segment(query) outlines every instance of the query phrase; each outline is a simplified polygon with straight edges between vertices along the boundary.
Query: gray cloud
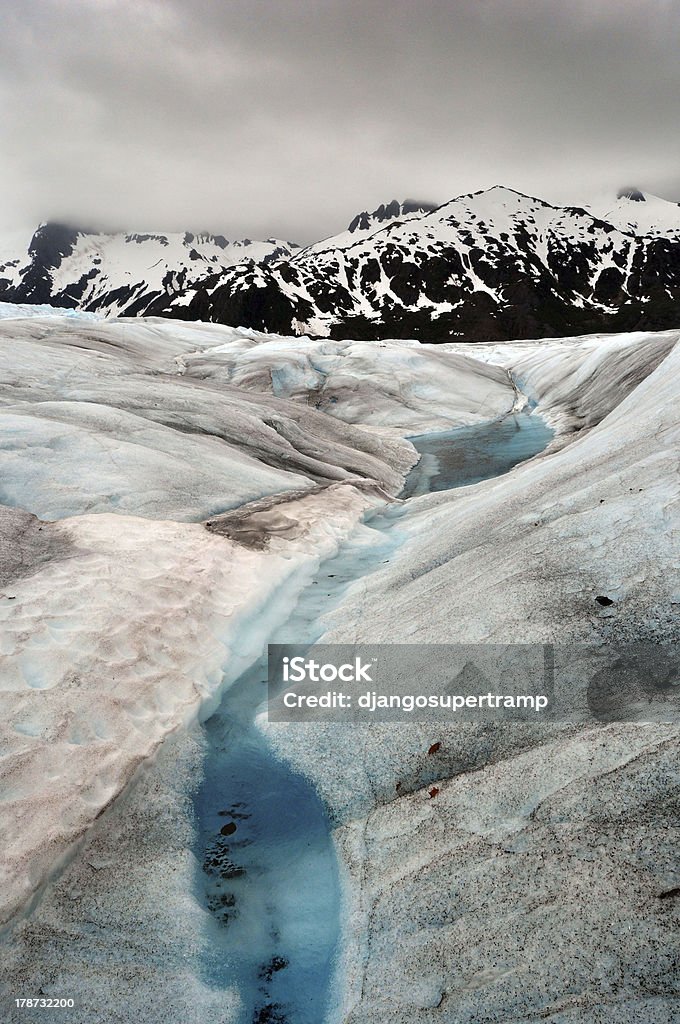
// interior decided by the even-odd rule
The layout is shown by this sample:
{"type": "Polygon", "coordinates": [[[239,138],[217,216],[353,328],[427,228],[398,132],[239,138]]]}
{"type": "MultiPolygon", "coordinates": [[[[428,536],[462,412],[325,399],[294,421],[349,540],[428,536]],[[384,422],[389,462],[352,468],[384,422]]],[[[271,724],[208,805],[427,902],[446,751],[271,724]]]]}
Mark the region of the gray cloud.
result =
{"type": "Polygon", "coordinates": [[[233,237],[278,235],[304,241],[342,229],[355,212],[390,198],[412,196],[440,201],[500,182],[556,201],[583,202],[599,191],[631,182],[680,199],[680,62],[680,5],[670,0],[348,0],[5,0],[0,11],[0,111],[3,127],[0,190],[0,228],[56,217],[79,223],[154,229],[212,228],[233,237]]]}

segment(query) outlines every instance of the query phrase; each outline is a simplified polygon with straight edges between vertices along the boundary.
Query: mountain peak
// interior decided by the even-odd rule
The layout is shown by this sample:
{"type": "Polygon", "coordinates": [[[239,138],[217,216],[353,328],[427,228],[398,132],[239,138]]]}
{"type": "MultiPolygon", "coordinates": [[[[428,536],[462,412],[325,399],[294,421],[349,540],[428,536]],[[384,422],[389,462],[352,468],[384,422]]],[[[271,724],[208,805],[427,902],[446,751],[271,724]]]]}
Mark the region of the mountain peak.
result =
{"type": "Polygon", "coordinates": [[[619,189],[615,199],[605,197],[588,207],[589,212],[622,231],[642,237],[670,237],[677,238],[680,234],[680,204],[662,198],[650,192],[643,192],[635,186],[619,189]]]}
{"type": "Polygon", "coordinates": [[[356,215],[348,226],[349,233],[368,230],[385,221],[394,219],[414,213],[427,213],[437,208],[438,204],[430,201],[419,200],[408,198],[400,202],[394,198],[388,204],[381,204],[372,212],[364,211],[356,215]]]}
{"type": "Polygon", "coordinates": [[[636,202],[646,202],[646,197],[637,187],[629,186],[620,189],[617,193],[617,199],[627,199],[636,202]]]}
{"type": "Polygon", "coordinates": [[[61,223],[42,224],[29,243],[22,237],[16,248],[0,239],[0,297],[14,303],[33,302],[127,316],[155,315],[214,321],[282,334],[303,333],[340,338],[408,338],[431,342],[459,338],[484,341],[606,331],[670,327],[680,300],[680,270],[674,257],[680,238],[680,205],[636,188],[611,189],[590,207],[557,206],[508,186],[494,185],[439,205],[414,199],[392,200],[354,218],[349,229],[299,250],[280,241],[232,241],[207,233],[89,233],[61,223]],[[665,259],[662,286],[655,268],[665,259]]]}
{"type": "Polygon", "coordinates": [[[63,257],[71,254],[77,242],[79,230],[68,225],[56,222],[42,222],[35,231],[29,245],[29,254],[36,257],[47,267],[57,267],[63,257]]]}

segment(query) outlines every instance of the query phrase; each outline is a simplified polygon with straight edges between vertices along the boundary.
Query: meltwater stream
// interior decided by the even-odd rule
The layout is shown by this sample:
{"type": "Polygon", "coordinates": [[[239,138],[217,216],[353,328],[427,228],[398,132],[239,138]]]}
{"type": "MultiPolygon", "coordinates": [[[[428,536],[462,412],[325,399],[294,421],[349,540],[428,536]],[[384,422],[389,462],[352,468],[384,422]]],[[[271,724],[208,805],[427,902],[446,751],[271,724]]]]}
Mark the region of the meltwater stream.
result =
{"type": "Polygon", "coordinates": [[[464,427],[449,431],[409,438],[421,454],[421,459],[409,474],[401,497],[406,498],[472,484],[501,475],[544,449],[553,437],[553,431],[539,416],[528,410],[480,425],[464,427]]]}
{"type": "MultiPolygon", "coordinates": [[[[266,655],[227,691],[217,712],[206,724],[207,751],[202,782],[195,798],[200,872],[199,887],[214,922],[204,966],[206,983],[220,989],[237,991],[240,1003],[238,1024],[322,1024],[326,1015],[339,931],[340,893],[338,870],[328,816],[313,786],[272,754],[264,735],[254,726],[255,715],[266,697],[266,655]]],[[[541,418],[528,409],[491,423],[410,438],[423,457],[407,478],[402,498],[466,485],[501,474],[544,449],[554,434],[541,418]]],[[[371,531],[370,543],[363,537],[348,540],[334,558],[325,562],[301,596],[287,623],[271,637],[272,642],[313,643],[325,632],[322,618],[338,601],[347,586],[374,571],[393,556],[400,543],[399,521],[407,506],[395,502],[367,516],[365,524],[371,531]]]]}

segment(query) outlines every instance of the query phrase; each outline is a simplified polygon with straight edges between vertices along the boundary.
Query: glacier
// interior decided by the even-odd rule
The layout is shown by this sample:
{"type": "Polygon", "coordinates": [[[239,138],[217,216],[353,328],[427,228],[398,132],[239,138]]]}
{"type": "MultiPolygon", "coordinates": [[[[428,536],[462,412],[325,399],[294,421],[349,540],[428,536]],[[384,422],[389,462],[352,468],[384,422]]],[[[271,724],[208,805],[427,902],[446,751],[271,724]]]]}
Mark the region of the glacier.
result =
{"type": "MultiPolygon", "coordinates": [[[[322,558],[330,557],[367,509],[399,491],[417,453],[394,427],[395,410],[385,413],[389,428],[365,430],[296,401],[250,391],[220,381],[213,385],[202,367],[193,375],[186,365],[187,354],[240,335],[231,329],[122,320],[94,323],[68,319],[34,317],[0,322],[1,414],[5,425],[0,457],[5,524],[44,554],[10,577],[12,588],[3,594],[3,691],[7,714],[4,771],[15,797],[3,803],[8,850],[4,866],[5,918],[40,885],[46,872],[126,784],[138,763],[168,734],[213,703],[226,680],[222,668],[232,656],[231,679],[258,653],[271,625],[263,611],[271,600],[287,605],[322,558]],[[251,521],[267,534],[266,548],[246,546],[202,522],[246,503],[251,521]],[[37,798],[57,816],[52,828],[16,826],[33,798],[27,777],[50,779],[37,798]],[[105,690],[81,703],[76,696],[85,683],[105,690]],[[247,640],[252,619],[255,639],[247,640]]],[[[514,393],[505,374],[454,357],[465,383],[460,419],[479,417],[469,406],[475,388],[482,408],[489,387],[497,389],[499,408],[511,406],[514,393]]],[[[365,356],[353,362],[357,387],[364,387],[372,369],[365,356]]],[[[408,397],[400,399],[405,433],[413,413],[408,397]]]]}
{"type": "MultiPolygon", "coordinates": [[[[203,724],[273,636],[303,623],[327,642],[402,642],[678,639],[678,332],[594,336],[500,345],[443,345],[434,351],[406,342],[341,342],[272,336],[242,329],[156,320],[83,321],[46,316],[0,322],[0,412],[15,432],[2,434],[2,720],[3,973],[12,990],[76,991],[80,1008],[67,1020],[88,1022],[106,998],[110,1020],[237,1022],[246,1010],[238,985],[205,971],[216,925],[200,893],[194,796],[208,747],[203,724]],[[517,409],[519,384],[555,433],[544,452],[495,478],[402,501],[397,497],[417,457],[413,435],[476,426],[517,409]],[[327,582],[338,567],[359,564],[362,578],[327,582]]],[[[279,761],[314,787],[330,817],[340,888],[338,954],[328,1019],[347,1022],[609,1021],[670,1023],[678,1003],[665,963],[677,950],[672,901],[661,897],[677,886],[672,809],[679,732],[676,725],[449,727],[274,725],[259,714],[255,726],[279,761]],[[436,739],[442,754],[426,755],[436,739]]]]}

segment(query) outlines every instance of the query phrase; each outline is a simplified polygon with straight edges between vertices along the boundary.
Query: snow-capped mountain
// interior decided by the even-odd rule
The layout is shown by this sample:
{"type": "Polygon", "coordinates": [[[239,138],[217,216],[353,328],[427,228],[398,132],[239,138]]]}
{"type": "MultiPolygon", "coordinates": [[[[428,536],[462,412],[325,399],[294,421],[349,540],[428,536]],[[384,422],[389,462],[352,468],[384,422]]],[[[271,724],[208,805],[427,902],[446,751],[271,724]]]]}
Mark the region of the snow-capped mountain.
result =
{"type": "Polygon", "coordinates": [[[229,241],[221,235],[182,233],[104,233],[79,230],[60,224],[49,223],[40,225],[28,244],[27,251],[17,253],[17,236],[0,244],[0,298],[16,302],[47,303],[63,307],[78,307],[99,312],[143,315],[153,301],[173,301],[178,305],[191,299],[194,285],[204,277],[248,261],[266,264],[269,260],[287,257],[297,248],[294,244],[273,239],[229,241]]]}
{"type": "Polygon", "coordinates": [[[638,235],[657,237],[671,237],[680,236],[680,204],[670,202],[650,193],[643,193],[634,187],[620,190],[615,201],[605,199],[586,208],[594,215],[610,223],[620,230],[638,235]]]}
{"type": "MultiPolygon", "coordinates": [[[[413,337],[430,342],[455,337],[471,340],[493,340],[675,326],[680,318],[680,235],[676,232],[677,205],[654,198],[655,222],[664,233],[649,235],[647,223],[633,229],[629,212],[626,231],[582,208],[556,206],[501,186],[459,197],[435,209],[397,217],[351,241],[346,233],[302,250],[283,261],[230,268],[198,287],[191,301],[180,309],[172,301],[155,312],[253,327],[287,334],[304,333],[341,338],[413,337]]],[[[652,199],[622,198],[617,204],[618,218],[625,218],[626,202],[635,210],[652,199]]]]}
{"type": "Polygon", "coordinates": [[[0,265],[0,299],[16,302],[49,302],[97,311],[155,315],[211,321],[286,334],[308,334],[338,338],[416,338],[427,342],[459,338],[474,341],[672,327],[680,322],[680,206],[630,188],[589,208],[556,206],[499,185],[432,208],[432,204],[395,201],[355,216],[346,231],[303,248],[271,240],[264,243],[228,243],[216,236],[92,235],[50,225],[39,229],[31,243],[28,263],[17,260],[0,265]]]}
{"type": "Polygon", "coordinates": [[[324,251],[328,248],[345,248],[356,243],[360,238],[364,238],[384,226],[388,222],[398,219],[401,221],[437,209],[437,203],[407,199],[402,202],[394,199],[386,204],[381,204],[372,212],[364,211],[358,214],[353,218],[345,232],[320,240],[304,248],[301,252],[307,253],[324,251]]]}

